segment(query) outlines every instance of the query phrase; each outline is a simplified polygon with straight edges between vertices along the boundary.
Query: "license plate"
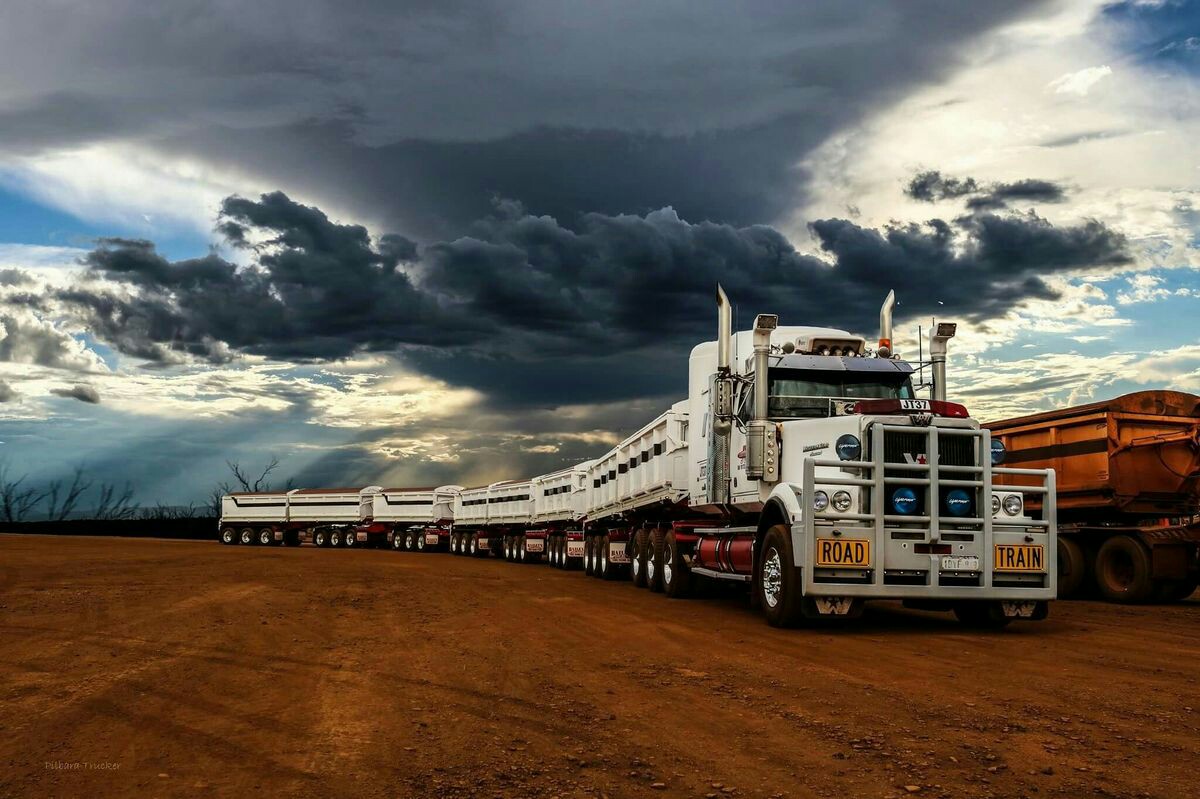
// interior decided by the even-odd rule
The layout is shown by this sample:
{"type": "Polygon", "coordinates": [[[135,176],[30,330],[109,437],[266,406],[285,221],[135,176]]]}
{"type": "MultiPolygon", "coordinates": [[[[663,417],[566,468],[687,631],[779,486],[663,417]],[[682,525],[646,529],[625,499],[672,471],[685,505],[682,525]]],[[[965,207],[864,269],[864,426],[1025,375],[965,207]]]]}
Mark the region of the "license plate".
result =
{"type": "Polygon", "coordinates": [[[996,571],[1019,572],[1045,572],[1044,557],[1044,549],[1042,545],[998,545],[994,546],[994,567],[996,571]]]}
{"type": "Polygon", "coordinates": [[[818,539],[816,543],[816,565],[820,567],[864,567],[870,565],[870,541],[866,539],[834,539],[818,539]]]}
{"type": "Polygon", "coordinates": [[[979,571],[980,567],[980,558],[977,556],[943,556],[941,559],[941,571],[961,571],[972,572],[979,571]]]}
{"type": "Polygon", "coordinates": [[[530,553],[540,553],[544,551],[544,541],[540,539],[526,539],[526,551],[530,553]]]}

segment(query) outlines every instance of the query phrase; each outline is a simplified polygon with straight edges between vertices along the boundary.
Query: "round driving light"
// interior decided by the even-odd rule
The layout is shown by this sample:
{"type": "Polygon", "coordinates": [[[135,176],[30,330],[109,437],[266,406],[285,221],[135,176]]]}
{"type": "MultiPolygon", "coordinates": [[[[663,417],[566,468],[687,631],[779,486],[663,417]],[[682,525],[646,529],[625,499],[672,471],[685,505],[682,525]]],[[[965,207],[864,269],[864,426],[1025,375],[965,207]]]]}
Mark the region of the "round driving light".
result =
{"type": "Polygon", "coordinates": [[[1001,509],[1001,501],[998,495],[993,494],[991,501],[991,511],[993,515],[998,514],[1001,509]]]}
{"type": "Polygon", "coordinates": [[[829,506],[829,498],[826,492],[818,490],[813,494],[813,506],[816,511],[823,511],[829,506]]]}
{"type": "Polygon", "coordinates": [[[839,490],[833,495],[832,500],[833,507],[839,512],[847,512],[851,506],[852,502],[850,494],[843,490],[839,490]]]}
{"type": "Polygon", "coordinates": [[[991,459],[993,465],[998,465],[1003,463],[1006,457],[1007,451],[1005,445],[1001,440],[993,438],[991,441],[991,459]]]}
{"type": "Polygon", "coordinates": [[[916,513],[918,502],[916,493],[910,488],[906,487],[901,487],[892,492],[891,499],[892,507],[896,514],[903,515],[912,515],[916,513]]]}
{"type": "Polygon", "coordinates": [[[1006,514],[1012,516],[1016,516],[1020,514],[1022,510],[1022,500],[1020,495],[1007,495],[1003,500],[1003,508],[1006,514]]]}
{"type": "Polygon", "coordinates": [[[972,497],[967,491],[960,489],[954,489],[946,493],[944,501],[945,509],[951,516],[962,517],[970,515],[972,508],[972,497]]]}
{"type": "Polygon", "coordinates": [[[835,451],[839,459],[846,461],[851,460],[857,460],[860,458],[862,449],[860,440],[853,434],[844,434],[837,439],[835,446],[835,451]]]}

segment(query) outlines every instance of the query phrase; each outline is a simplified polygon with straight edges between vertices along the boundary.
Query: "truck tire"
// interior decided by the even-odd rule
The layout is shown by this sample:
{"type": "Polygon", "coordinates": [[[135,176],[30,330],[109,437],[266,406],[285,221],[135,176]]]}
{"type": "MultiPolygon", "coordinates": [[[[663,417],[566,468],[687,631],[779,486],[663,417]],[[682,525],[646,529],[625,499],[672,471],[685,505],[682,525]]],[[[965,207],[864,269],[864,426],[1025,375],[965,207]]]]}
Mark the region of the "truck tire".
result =
{"type": "Polygon", "coordinates": [[[312,531],[312,542],[316,547],[325,548],[328,544],[328,532],[319,528],[312,531]]]}
{"type": "Polygon", "coordinates": [[[426,538],[426,532],[422,530],[417,532],[415,535],[415,548],[417,552],[425,552],[427,547],[426,538]]]}
{"type": "Polygon", "coordinates": [[[223,527],[220,532],[220,539],[223,544],[228,545],[233,545],[238,543],[238,538],[236,530],[231,527],[223,527]]]}
{"type": "Polygon", "coordinates": [[[342,544],[342,532],[335,529],[329,533],[329,538],[330,546],[334,548],[340,548],[342,544]]]}
{"type": "Polygon", "coordinates": [[[343,543],[345,547],[350,548],[356,547],[358,543],[357,541],[356,532],[351,530],[343,532],[343,543]]]}
{"type": "Polygon", "coordinates": [[[609,558],[610,540],[608,535],[604,533],[596,542],[596,546],[595,563],[593,568],[595,576],[602,580],[612,580],[615,569],[609,558]]]}
{"type": "Polygon", "coordinates": [[[998,603],[983,601],[964,601],[954,605],[953,612],[958,621],[966,626],[977,629],[987,629],[998,630],[1007,626],[1012,620],[1003,615],[998,603]]]}
{"type": "Polygon", "coordinates": [[[684,598],[690,595],[692,586],[691,572],[684,560],[678,544],[674,530],[665,533],[663,546],[662,575],[663,592],[670,598],[684,598]]]}
{"type": "Polygon", "coordinates": [[[391,538],[391,546],[394,551],[399,551],[403,549],[403,537],[398,532],[394,532],[391,538]]]}
{"type": "Polygon", "coordinates": [[[412,552],[416,550],[416,544],[415,535],[412,530],[405,530],[403,537],[403,548],[405,551],[412,552]]]}
{"type": "Polygon", "coordinates": [[[524,534],[516,537],[515,544],[515,553],[517,561],[521,563],[526,563],[529,559],[527,551],[527,540],[524,534]]]}
{"type": "Polygon", "coordinates": [[[631,542],[630,569],[632,581],[635,587],[643,588],[647,587],[645,557],[647,546],[647,531],[643,528],[639,528],[634,532],[631,542]]]}
{"type": "Polygon", "coordinates": [[[479,555],[479,551],[477,537],[475,533],[467,533],[467,551],[470,556],[476,557],[479,555]]]}
{"type": "Polygon", "coordinates": [[[1150,598],[1153,588],[1152,567],[1150,554],[1147,548],[1136,538],[1126,535],[1117,535],[1109,538],[1102,544],[1097,554],[1095,564],[1095,574],[1097,586],[1106,600],[1122,603],[1140,603],[1150,598]]]}
{"type": "Polygon", "coordinates": [[[239,537],[240,543],[244,545],[253,545],[256,543],[257,539],[255,532],[252,528],[243,528],[240,532],[239,537]]]}
{"type": "Polygon", "coordinates": [[[1088,556],[1081,545],[1071,537],[1059,536],[1058,541],[1057,553],[1058,557],[1058,587],[1057,596],[1061,599],[1069,599],[1080,595],[1088,577],[1089,569],[1088,556]]]}
{"type": "Polygon", "coordinates": [[[662,567],[664,555],[664,533],[659,529],[655,528],[647,531],[647,537],[645,565],[646,586],[653,592],[662,592],[663,588],[662,581],[662,567]]]}
{"type": "Polygon", "coordinates": [[[257,534],[257,544],[264,546],[269,546],[274,544],[274,536],[272,528],[261,528],[257,534]]]}
{"type": "Polygon", "coordinates": [[[593,557],[595,536],[585,538],[584,570],[586,575],[591,576],[593,573],[593,557]]]}
{"type": "Polygon", "coordinates": [[[754,581],[754,589],[768,624],[775,627],[794,627],[802,617],[802,603],[800,579],[796,572],[789,527],[784,524],[777,524],[768,529],[763,541],[761,564],[754,581]]]}

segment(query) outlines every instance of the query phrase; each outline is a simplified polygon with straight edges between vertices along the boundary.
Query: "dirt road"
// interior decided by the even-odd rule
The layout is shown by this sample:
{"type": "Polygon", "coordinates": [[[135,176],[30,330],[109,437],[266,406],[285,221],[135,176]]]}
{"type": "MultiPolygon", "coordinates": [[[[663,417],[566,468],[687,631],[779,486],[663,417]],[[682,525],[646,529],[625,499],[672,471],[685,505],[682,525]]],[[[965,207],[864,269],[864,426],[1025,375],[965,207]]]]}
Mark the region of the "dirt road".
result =
{"type": "Polygon", "coordinates": [[[1001,633],[968,633],[946,616],[882,606],[848,627],[785,631],[770,629],[734,594],[684,602],[550,568],[431,554],[221,546],[215,543],[0,535],[0,796],[294,796],[581,797],[668,796],[770,797],[913,796],[1196,797],[1200,773],[1200,594],[1181,606],[1129,608],[1082,602],[1056,604],[1046,623],[1016,625],[1001,633]]]}

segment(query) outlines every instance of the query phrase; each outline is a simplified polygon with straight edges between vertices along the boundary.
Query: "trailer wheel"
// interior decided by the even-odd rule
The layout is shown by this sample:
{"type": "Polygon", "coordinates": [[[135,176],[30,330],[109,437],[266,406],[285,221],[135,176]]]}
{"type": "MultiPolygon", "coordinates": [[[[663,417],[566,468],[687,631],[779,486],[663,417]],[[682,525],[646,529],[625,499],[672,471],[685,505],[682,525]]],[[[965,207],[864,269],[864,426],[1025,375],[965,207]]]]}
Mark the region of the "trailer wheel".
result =
{"type": "Polygon", "coordinates": [[[634,533],[631,540],[631,548],[630,567],[631,579],[635,587],[643,588],[647,586],[645,556],[647,544],[647,531],[643,528],[639,528],[634,533]]]}
{"type": "Polygon", "coordinates": [[[349,548],[356,547],[358,543],[355,531],[350,530],[343,533],[343,542],[344,546],[349,548]]]}
{"type": "Polygon", "coordinates": [[[592,574],[593,563],[592,561],[593,545],[594,537],[586,537],[584,541],[584,551],[583,566],[585,574],[589,576],[592,574]]]}
{"type": "Polygon", "coordinates": [[[602,580],[608,580],[612,579],[614,569],[609,558],[610,541],[608,535],[604,534],[595,540],[594,549],[593,575],[602,580]]]}
{"type": "Polygon", "coordinates": [[[663,588],[662,577],[664,558],[664,533],[659,529],[655,528],[647,531],[646,555],[645,566],[646,585],[652,592],[662,592],[663,588]]]}
{"type": "Polygon", "coordinates": [[[554,564],[558,569],[566,570],[567,561],[565,548],[566,542],[564,536],[556,536],[554,539],[554,564]]]}
{"type": "Polygon", "coordinates": [[[426,532],[422,530],[417,532],[414,534],[415,542],[415,548],[417,552],[424,552],[427,546],[426,541],[426,532]]]}
{"type": "Polygon", "coordinates": [[[238,543],[238,539],[236,531],[231,527],[223,527],[220,532],[220,539],[223,544],[228,545],[233,545],[238,543]]]}
{"type": "Polygon", "coordinates": [[[1149,599],[1153,589],[1152,568],[1149,550],[1139,541],[1128,535],[1118,535],[1109,538],[1101,546],[1097,554],[1095,565],[1096,583],[1102,595],[1108,600],[1123,603],[1138,603],[1149,599]]]}
{"type": "Polygon", "coordinates": [[[241,544],[246,545],[251,545],[255,544],[257,540],[255,531],[251,528],[243,528],[240,533],[239,538],[241,544]]]}
{"type": "Polygon", "coordinates": [[[684,598],[691,594],[692,582],[690,569],[684,561],[677,542],[674,530],[666,534],[663,545],[662,576],[663,591],[670,598],[684,598]]]}
{"type": "Polygon", "coordinates": [[[330,546],[334,548],[340,548],[342,544],[342,532],[336,529],[330,532],[329,537],[330,546]]]}
{"type": "Polygon", "coordinates": [[[802,617],[802,602],[801,591],[793,557],[790,531],[787,525],[778,524],[769,528],[763,542],[761,566],[755,579],[755,592],[768,622],[772,627],[793,627],[802,617]]]}
{"type": "Polygon", "coordinates": [[[1063,599],[1073,598],[1081,592],[1088,575],[1088,558],[1081,545],[1072,538],[1061,536],[1058,539],[1058,598],[1063,599]]]}
{"type": "Polygon", "coordinates": [[[321,529],[317,529],[312,532],[312,542],[314,546],[321,548],[327,547],[327,532],[321,529]]]}
{"type": "Polygon", "coordinates": [[[257,533],[257,544],[264,546],[268,546],[274,543],[273,531],[269,528],[261,528],[257,533]]]}

